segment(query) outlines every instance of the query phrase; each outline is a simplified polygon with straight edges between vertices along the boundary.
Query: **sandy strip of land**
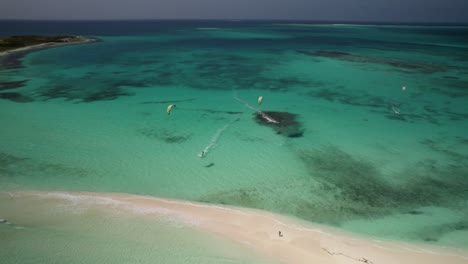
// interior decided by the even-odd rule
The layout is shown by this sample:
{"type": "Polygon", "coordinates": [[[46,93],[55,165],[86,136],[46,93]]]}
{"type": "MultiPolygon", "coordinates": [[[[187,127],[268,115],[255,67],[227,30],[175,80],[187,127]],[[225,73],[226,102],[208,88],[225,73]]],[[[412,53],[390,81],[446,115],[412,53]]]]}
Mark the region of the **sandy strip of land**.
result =
{"type": "Polygon", "coordinates": [[[23,47],[0,52],[0,57],[5,56],[12,53],[21,52],[25,52],[49,48],[62,46],[79,44],[88,43],[98,41],[95,38],[79,37],[79,40],[77,40],[69,42],[59,42],[61,43],[55,42],[50,42],[27,46],[23,47]]]}
{"type": "Polygon", "coordinates": [[[237,242],[249,245],[252,249],[268,258],[286,263],[319,263],[323,264],[332,263],[373,263],[378,264],[393,263],[397,264],[409,263],[413,264],[418,263],[432,264],[439,263],[468,264],[468,250],[454,249],[393,241],[382,241],[358,236],[330,228],[259,210],[224,206],[220,206],[184,201],[115,193],[63,192],[42,192],[30,191],[9,193],[13,196],[39,196],[43,199],[80,201],[106,205],[113,204],[125,211],[129,209],[139,212],[145,211],[154,213],[163,212],[170,215],[181,222],[189,224],[203,231],[218,235],[237,242]],[[279,231],[283,234],[280,238],[279,231]]]}

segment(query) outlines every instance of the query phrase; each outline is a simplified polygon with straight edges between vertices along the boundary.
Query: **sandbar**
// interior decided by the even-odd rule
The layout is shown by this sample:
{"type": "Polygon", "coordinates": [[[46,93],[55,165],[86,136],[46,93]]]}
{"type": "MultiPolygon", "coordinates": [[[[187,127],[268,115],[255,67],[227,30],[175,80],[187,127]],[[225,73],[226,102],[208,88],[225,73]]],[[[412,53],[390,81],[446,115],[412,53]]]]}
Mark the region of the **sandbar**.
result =
{"type": "MultiPolygon", "coordinates": [[[[468,250],[442,247],[397,241],[380,240],[349,233],[333,228],[311,223],[294,218],[260,210],[221,205],[215,205],[172,199],[165,199],[146,196],[116,193],[74,192],[17,191],[6,193],[12,197],[36,197],[49,202],[68,200],[94,206],[102,206],[108,208],[108,204],[113,204],[115,210],[127,210],[129,214],[145,211],[153,213],[164,212],[180,223],[190,225],[199,230],[206,232],[240,243],[246,244],[265,258],[284,263],[298,264],[313,263],[377,263],[381,264],[390,263],[420,263],[431,264],[439,263],[464,264],[468,263],[468,250]]],[[[151,217],[151,214],[145,216],[151,217]]]]}

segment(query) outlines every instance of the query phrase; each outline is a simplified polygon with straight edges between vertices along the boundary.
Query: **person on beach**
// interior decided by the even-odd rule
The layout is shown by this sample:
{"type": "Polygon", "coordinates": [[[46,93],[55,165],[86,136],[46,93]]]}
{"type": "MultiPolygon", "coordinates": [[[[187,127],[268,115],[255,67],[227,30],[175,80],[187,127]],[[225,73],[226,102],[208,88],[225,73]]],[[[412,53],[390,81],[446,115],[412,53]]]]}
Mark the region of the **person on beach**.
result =
{"type": "Polygon", "coordinates": [[[278,234],[279,234],[279,237],[282,237],[283,236],[281,232],[280,230],[278,234]]]}

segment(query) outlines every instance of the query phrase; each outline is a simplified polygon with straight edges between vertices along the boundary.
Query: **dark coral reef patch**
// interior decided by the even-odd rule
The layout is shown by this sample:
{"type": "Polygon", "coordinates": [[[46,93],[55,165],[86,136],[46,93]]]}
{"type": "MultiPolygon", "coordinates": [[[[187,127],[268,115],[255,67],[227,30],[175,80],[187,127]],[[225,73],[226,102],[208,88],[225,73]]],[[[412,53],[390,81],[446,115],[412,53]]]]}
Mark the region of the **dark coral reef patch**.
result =
{"type": "Polygon", "coordinates": [[[182,143],[190,139],[192,135],[189,133],[182,132],[174,130],[154,128],[140,128],[142,129],[138,129],[138,132],[143,135],[149,138],[156,139],[157,139],[166,143],[182,143]]]}
{"type": "Polygon", "coordinates": [[[31,175],[31,172],[34,172],[38,177],[34,179],[46,180],[52,180],[56,177],[62,177],[65,175],[78,178],[86,177],[90,175],[88,170],[83,168],[77,167],[70,167],[70,166],[58,163],[53,163],[40,161],[29,158],[17,156],[8,153],[0,152],[0,177],[14,177],[27,175],[31,175]]]}
{"type": "Polygon", "coordinates": [[[19,81],[16,81],[0,82],[0,91],[8,90],[22,87],[26,84],[27,80],[23,80],[19,81]]]}
{"type": "Polygon", "coordinates": [[[0,99],[5,99],[16,102],[23,103],[32,102],[33,100],[33,99],[20,93],[14,92],[2,92],[4,93],[0,93],[0,99]]]}
{"type": "Polygon", "coordinates": [[[258,124],[272,127],[277,133],[283,135],[287,137],[294,138],[302,137],[304,132],[302,124],[297,119],[297,114],[286,112],[267,111],[263,112],[259,111],[259,112],[255,113],[255,120],[258,124]]]}
{"type": "Polygon", "coordinates": [[[18,69],[24,67],[21,63],[21,58],[28,52],[26,51],[19,51],[17,52],[12,53],[2,56],[0,56],[0,70],[18,69]]]}
{"type": "Polygon", "coordinates": [[[123,89],[112,85],[99,87],[81,87],[76,85],[64,84],[58,84],[53,86],[47,87],[42,87],[38,92],[39,95],[46,100],[62,98],[68,101],[74,101],[78,103],[86,102],[84,103],[99,101],[103,101],[114,100],[122,96],[130,96],[134,94],[123,89]]]}
{"type": "Polygon", "coordinates": [[[385,65],[397,68],[402,70],[421,73],[427,73],[427,74],[446,71],[449,67],[442,65],[431,64],[422,62],[415,62],[395,59],[379,57],[373,57],[364,55],[352,54],[344,52],[330,51],[316,51],[314,52],[298,50],[297,52],[308,56],[319,57],[331,58],[340,60],[345,61],[361,63],[369,63],[385,65]]]}
{"type": "Polygon", "coordinates": [[[321,183],[323,191],[335,193],[339,202],[335,206],[340,205],[340,212],[346,215],[356,217],[368,215],[378,216],[393,213],[398,210],[407,212],[425,206],[434,206],[451,207],[461,203],[468,197],[468,183],[465,179],[467,171],[464,164],[452,165],[426,164],[422,163],[416,168],[401,172],[404,176],[395,175],[399,178],[407,178],[408,180],[400,185],[386,181],[384,176],[375,164],[352,155],[334,147],[327,147],[320,150],[310,151],[302,151],[300,157],[313,177],[321,183]]]}
{"type": "MultiPolygon", "coordinates": [[[[307,220],[326,224],[339,225],[347,221],[355,219],[375,219],[391,215],[398,215],[405,214],[414,217],[425,213],[424,207],[443,207],[466,211],[465,202],[468,197],[468,187],[466,163],[462,163],[458,166],[428,162],[400,171],[390,177],[384,174],[379,165],[362,157],[344,151],[334,146],[325,146],[320,148],[297,150],[298,157],[306,167],[308,174],[303,178],[294,179],[290,176],[281,183],[255,187],[247,186],[240,188],[216,192],[199,197],[199,201],[236,205],[273,210],[281,213],[294,215],[307,220]],[[406,179],[399,183],[392,181],[393,178],[406,179]],[[296,197],[297,192],[302,195],[296,197]],[[296,180],[300,181],[299,187],[296,180]]],[[[466,230],[466,221],[443,227],[430,237],[436,239],[446,233],[455,230],[466,230]]]]}

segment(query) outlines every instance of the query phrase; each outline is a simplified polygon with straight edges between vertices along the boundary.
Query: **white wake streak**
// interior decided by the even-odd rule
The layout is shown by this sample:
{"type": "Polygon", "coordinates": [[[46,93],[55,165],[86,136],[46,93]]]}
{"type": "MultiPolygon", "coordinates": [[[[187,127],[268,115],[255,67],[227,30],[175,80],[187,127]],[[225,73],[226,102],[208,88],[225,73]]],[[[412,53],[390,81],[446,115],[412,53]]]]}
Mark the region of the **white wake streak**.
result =
{"type": "Polygon", "coordinates": [[[255,111],[261,114],[264,119],[271,123],[273,123],[278,124],[279,122],[269,116],[259,109],[253,106],[244,100],[238,97],[236,91],[234,91],[234,96],[233,94],[234,99],[240,102],[250,109],[255,111]]]}
{"type": "Polygon", "coordinates": [[[240,119],[236,118],[225,125],[221,128],[216,131],[216,132],[209,143],[203,150],[199,155],[199,157],[204,157],[209,151],[217,142],[222,133],[234,122],[240,119]]]}

